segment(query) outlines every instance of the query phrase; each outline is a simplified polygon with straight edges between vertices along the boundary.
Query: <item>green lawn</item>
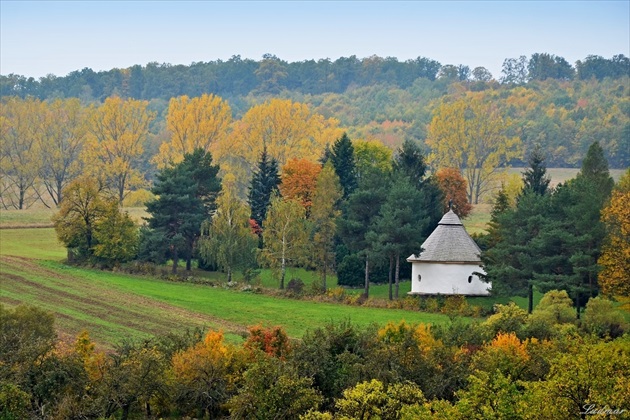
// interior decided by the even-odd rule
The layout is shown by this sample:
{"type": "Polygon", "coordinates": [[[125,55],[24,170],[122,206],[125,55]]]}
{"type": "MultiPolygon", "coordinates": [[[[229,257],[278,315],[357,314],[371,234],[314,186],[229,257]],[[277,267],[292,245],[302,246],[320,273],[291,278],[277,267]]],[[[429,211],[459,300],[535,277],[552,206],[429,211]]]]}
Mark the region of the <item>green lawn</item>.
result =
{"type": "Polygon", "coordinates": [[[58,242],[55,232],[53,228],[26,228],[24,229],[0,229],[0,255],[12,255],[35,259],[43,259],[60,260],[66,257],[66,252],[62,245],[58,242]]]}

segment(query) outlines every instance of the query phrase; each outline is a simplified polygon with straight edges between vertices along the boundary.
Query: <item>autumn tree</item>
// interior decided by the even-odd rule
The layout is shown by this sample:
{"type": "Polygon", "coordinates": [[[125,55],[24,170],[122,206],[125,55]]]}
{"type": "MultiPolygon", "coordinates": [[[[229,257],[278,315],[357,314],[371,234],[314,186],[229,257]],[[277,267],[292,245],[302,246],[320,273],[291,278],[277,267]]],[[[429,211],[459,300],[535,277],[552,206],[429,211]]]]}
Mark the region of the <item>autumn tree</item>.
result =
{"type": "Polygon", "coordinates": [[[210,219],[205,221],[201,227],[202,233],[199,239],[199,253],[207,261],[212,261],[222,270],[226,272],[228,282],[232,281],[232,275],[235,269],[251,267],[254,263],[258,239],[256,235],[252,232],[249,223],[249,209],[246,205],[233,195],[232,189],[225,186],[217,201],[217,209],[210,219]]]}
{"type": "Polygon", "coordinates": [[[221,407],[225,404],[231,395],[230,384],[230,376],[233,372],[234,350],[223,342],[223,332],[209,331],[202,342],[196,344],[189,348],[177,352],[172,359],[173,386],[175,393],[175,399],[181,409],[190,413],[206,415],[213,417],[223,414],[221,407]]]}
{"type": "Polygon", "coordinates": [[[457,100],[451,103],[443,102],[436,109],[430,125],[427,143],[433,150],[428,159],[435,167],[452,167],[460,169],[468,184],[468,201],[477,205],[482,194],[491,189],[491,182],[500,169],[512,159],[520,156],[520,148],[521,140],[517,137],[508,137],[507,132],[511,121],[503,116],[500,110],[495,106],[484,102],[480,99],[471,97],[457,100]]]}
{"type": "Polygon", "coordinates": [[[606,236],[603,248],[598,263],[602,268],[598,275],[598,281],[603,293],[608,295],[630,297],[630,170],[627,170],[621,178],[613,191],[610,201],[602,211],[601,218],[606,227],[606,236]]]}
{"type": "Polygon", "coordinates": [[[13,97],[5,101],[0,102],[0,132],[2,140],[0,144],[0,168],[2,176],[0,183],[0,197],[2,206],[6,209],[11,208],[22,210],[31,206],[37,199],[36,182],[41,161],[39,151],[38,132],[39,124],[37,119],[45,105],[38,100],[31,98],[23,100],[13,97]]]}
{"type": "Polygon", "coordinates": [[[296,200],[305,208],[307,216],[310,214],[310,209],[313,203],[313,197],[316,186],[317,178],[322,169],[320,165],[306,159],[291,158],[282,168],[281,181],[279,188],[281,195],[285,198],[296,200]]]}
{"type": "Polygon", "coordinates": [[[118,201],[105,195],[95,180],[88,177],[74,179],[63,191],[65,197],[60,206],[59,212],[54,215],[53,220],[58,239],[68,248],[68,255],[70,259],[99,261],[108,264],[115,264],[128,261],[134,258],[137,250],[138,236],[137,226],[127,213],[120,210],[118,201]]]}
{"type": "Polygon", "coordinates": [[[263,265],[271,268],[278,277],[280,289],[284,289],[286,270],[288,265],[297,261],[302,257],[307,237],[307,232],[305,224],[305,210],[297,201],[275,196],[272,200],[264,224],[265,243],[260,255],[260,260],[263,265]]]}
{"type": "Polygon", "coordinates": [[[75,98],[63,100],[59,99],[44,106],[40,120],[38,140],[38,149],[41,155],[41,165],[39,169],[39,176],[54,204],[59,205],[63,198],[62,191],[71,181],[79,176],[83,170],[80,154],[84,145],[87,136],[86,113],[79,100],[75,98]]]}
{"type": "Polygon", "coordinates": [[[155,113],[148,110],[148,102],[129,99],[125,101],[119,97],[109,97],[100,107],[92,107],[90,111],[88,139],[82,154],[82,159],[86,169],[102,183],[121,203],[130,189],[143,185],[145,181],[139,167],[144,145],[148,134],[149,123],[154,119],[155,113]]]}
{"type": "Polygon", "coordinates": [[[153,159],[157,164],[159,168],[182,162],[184,154],[190,153],[199,148],[216,155],[217,145],[224,140],[228,134],[228,129],[232,121],[232,112],[227,102],[221,98],[212,94],[204,94],[198,97],[190,98],[186,95],[170,99],[166,120],[166,127],[170,136],[169,142],[161,143],[159,153],[153,159]]]}
{"type": "Polygon", "coordinates": [[[334,243],[336,232],[336,221],[341,213],[338,208],[338,204],[342,197],[342,192],[338,177],[336,176],[332,163],[328,162],[323,167],[317,178],[316,186],[313,196],[313,202],[310,217],[313,229],[312,246],[317,268],[320,272],[323,291],[325,292],[327,288],[327,274],[332,271],[335,256],[334,249],[334,243]]]}
{"type": "Polygon", "coordinates": [[[392,150],[379,141],[355,141],[353,144],[356,174],[358,179],[367,172],[375,168],[384,173],[392,172],[392,150]]]}
{"type": "Polygon", "coordinates": [[[467,198],[467,185],[466,181],[462,176],[458,168],[440,168],[435,175],[439,186],[444,196],[444,214],[450,208],[461,218],[465,218],[470,214],[472,207],[467,198]]]}
{"type": "Polygon", "coordinates": [[[233,131],[217,148],[217,157],[223,172],[233,174],[239,183],[237,187],[239,195],[245,195],[248,181],[263,150],[281,166],[285,165],[290,158],[302,158],[315,161],[319,158],[326,144],[331,142],[341,134],[337,119],[327,119],[311,110],[307,105],[282,99],[273,99],[262,104],[254,106],[247,111],[241,120],[235,123],[233,131]]]}
{"type": "Polygon", "coordinates": [[[275,357],[270,357],[265,354],[258,354],[255,363],[250,364],[242,376],[242,383],[236,395],[229,400],[227,405],[230,411],[230,418],[237,419],[298,419],[310,409],[317,409],[322,401],[321,395],[313,386],[313,378],[299,375],[295,367],[275,357]]]}

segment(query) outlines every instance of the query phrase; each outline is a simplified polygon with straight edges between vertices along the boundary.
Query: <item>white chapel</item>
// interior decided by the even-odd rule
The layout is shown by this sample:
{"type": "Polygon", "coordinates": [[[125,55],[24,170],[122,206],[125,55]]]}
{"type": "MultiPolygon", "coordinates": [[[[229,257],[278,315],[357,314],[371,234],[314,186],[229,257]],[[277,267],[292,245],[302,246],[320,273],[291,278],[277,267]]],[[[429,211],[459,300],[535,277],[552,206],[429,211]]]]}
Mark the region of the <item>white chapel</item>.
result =
{"type": "Polygon", "coordinates": [[[413,254],[406,260],[412,264],[412,279],[411,295],[461,295],[482,296],[489,295],[490,283],[483,282],[476,273],[486,273],[481,269],[480,248],[466,231],[460,219],[453,211],[449,210],[442,218],[437,227],[421,246],[422,252],[417,256],[413,254]]]}

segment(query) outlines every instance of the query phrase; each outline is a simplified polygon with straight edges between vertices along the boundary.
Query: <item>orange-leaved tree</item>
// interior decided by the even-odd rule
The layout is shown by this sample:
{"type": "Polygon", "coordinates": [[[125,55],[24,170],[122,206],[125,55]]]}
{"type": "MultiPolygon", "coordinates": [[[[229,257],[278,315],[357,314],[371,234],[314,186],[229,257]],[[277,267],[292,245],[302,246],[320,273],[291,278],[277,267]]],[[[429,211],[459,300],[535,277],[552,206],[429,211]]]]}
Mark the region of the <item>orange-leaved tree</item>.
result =
{"type": "Polygon", "coordinates": [[[319,164],[307,159],[303,159],[292,158],[286,163],[282,169],[281,180],[279,187],[281,195],[286,198],[296,200],[306,209],[307,215],[310,214],[310,210],[316,186],[317,178],[322,169],[319,164]]]}
{"type": "Polygon", "coordinates": [[[456,168],[451,168],[445,167],[440,169],[436,172],[436,176],[439,187],[443,193],[444,197],[444,210],[447,211],[450,206],[455,213],[460,217],[465,218],[470,214],[472,207],[468,200],[467,193],[467,183],[461,174],[460,170],[456,168]]]}

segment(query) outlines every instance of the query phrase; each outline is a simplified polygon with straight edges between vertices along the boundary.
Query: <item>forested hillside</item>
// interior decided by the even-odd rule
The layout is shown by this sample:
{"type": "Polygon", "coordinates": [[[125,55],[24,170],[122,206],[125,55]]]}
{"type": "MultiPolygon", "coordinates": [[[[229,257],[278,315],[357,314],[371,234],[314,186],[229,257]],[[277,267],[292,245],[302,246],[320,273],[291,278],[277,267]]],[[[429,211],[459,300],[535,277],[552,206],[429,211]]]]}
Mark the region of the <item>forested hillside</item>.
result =
{"type": "Polygon", "coordinates": [[[497,107],[509,118],[509,133],[523,141],[523,153],[513,159],[512,164],[523,164],[526,155],[536,143],[541,145],[550,166],[577,167],[592,141],[600,141],[611,168],[630,167],[630,60],[622,54],[608,59],[592,55],[571,65],[564,58],[543,53],[505,59],[501,75],[493,75],[483,67],[471,69],[465,65],[443,65],[429,58],[401,61],[393,57],[342,57],[334,61],[327,59],[287,62],[273,55],[266,55],[259,61],[233,56],[231,60],[193,63],[189,66],[152,63],[142,66],[98,72],[85,68],[61,77],[51,75],[37,80],[13,74],[0,76],[1,96],[33,97],[42,100],[78,97],[83,105],[99,103],[112,96],[150,101],[148,109],[157,113],[150,131],[161,139],[169,99],[185,96],[194,97],[210,93],[228,102],[233,119],[241,119],[251,107],[273,98],[281,98],[308,105],[312,111],[327,118],[335,118],[352,139],[379,140],[392,148],[397,147],[407,138],[424,143],[434,110],[442,103],[465,97],[476,97],[497,107]]]}

